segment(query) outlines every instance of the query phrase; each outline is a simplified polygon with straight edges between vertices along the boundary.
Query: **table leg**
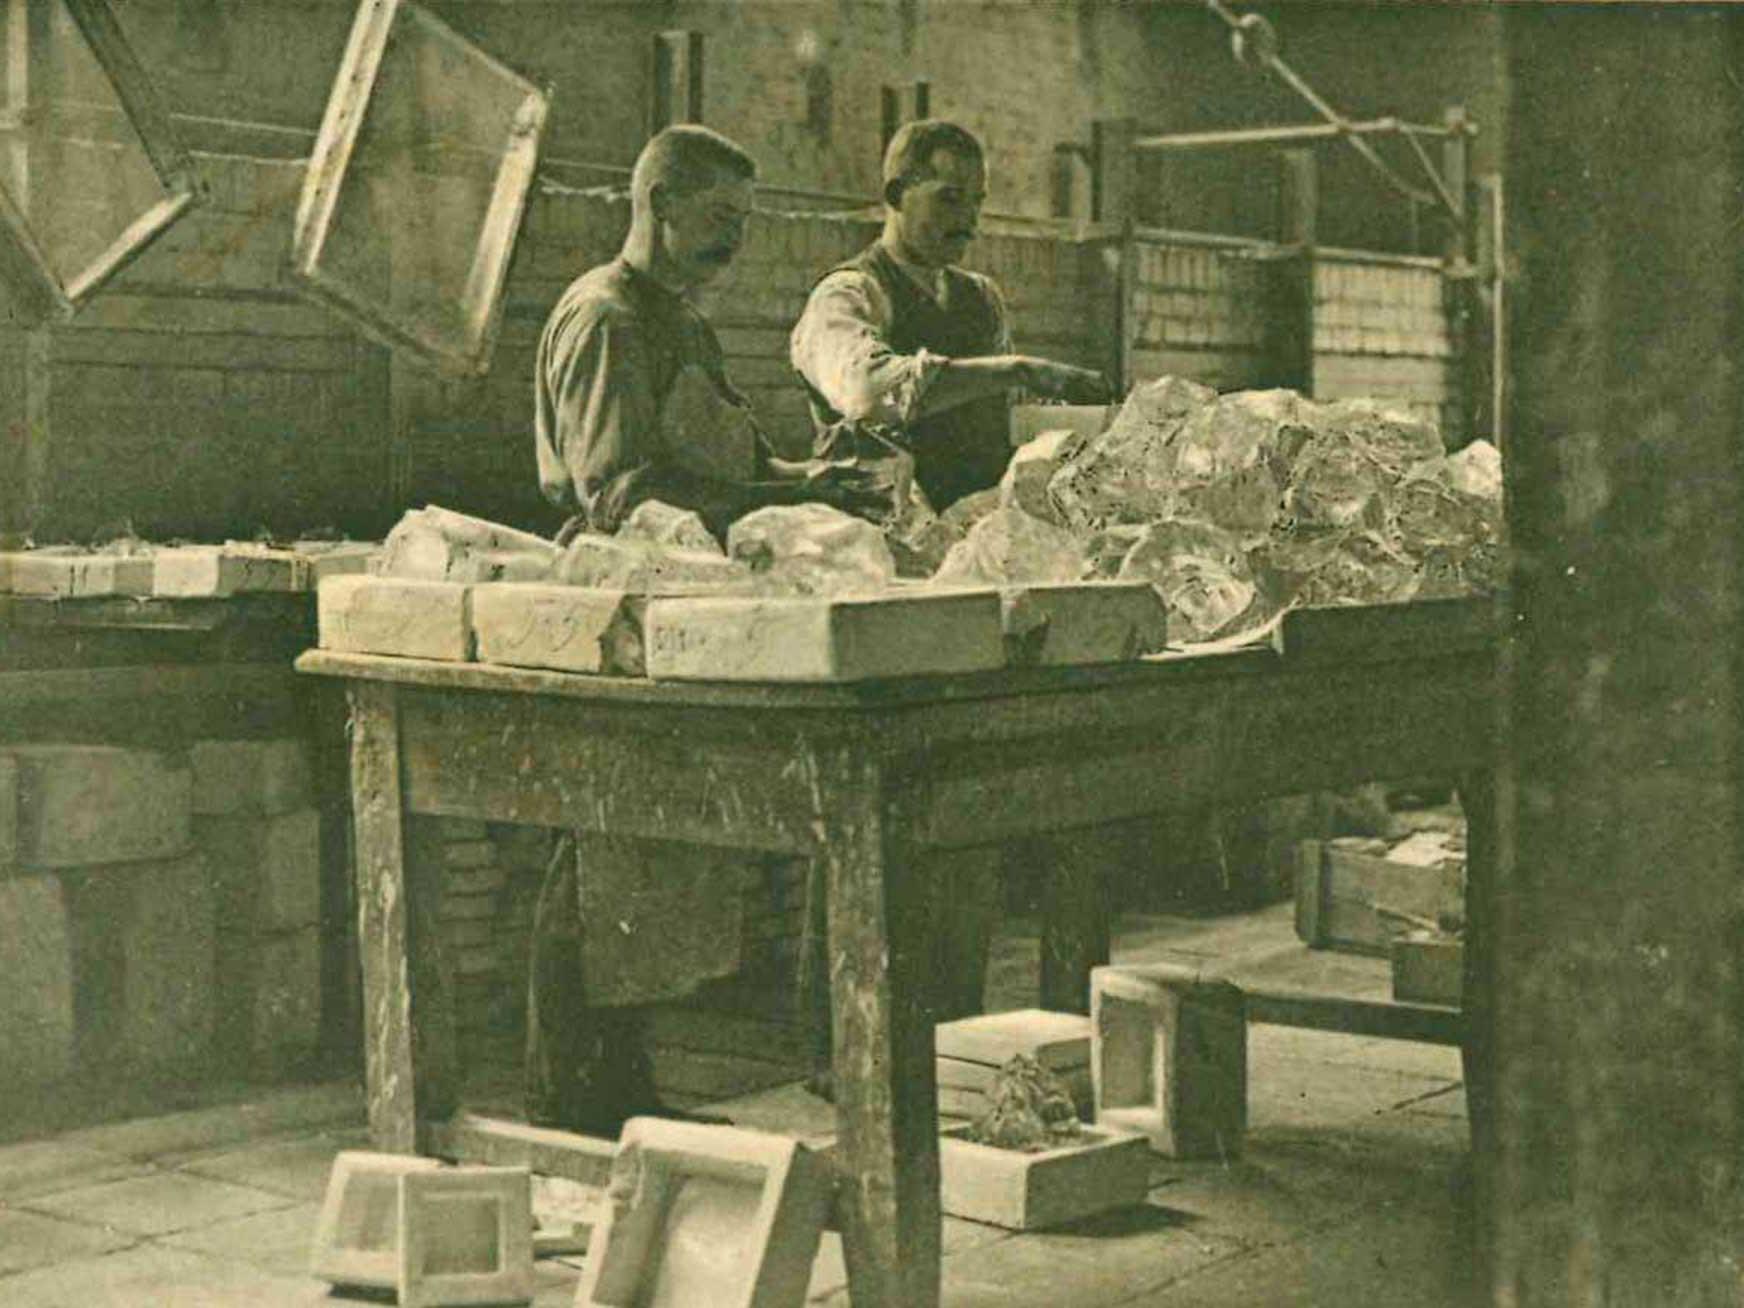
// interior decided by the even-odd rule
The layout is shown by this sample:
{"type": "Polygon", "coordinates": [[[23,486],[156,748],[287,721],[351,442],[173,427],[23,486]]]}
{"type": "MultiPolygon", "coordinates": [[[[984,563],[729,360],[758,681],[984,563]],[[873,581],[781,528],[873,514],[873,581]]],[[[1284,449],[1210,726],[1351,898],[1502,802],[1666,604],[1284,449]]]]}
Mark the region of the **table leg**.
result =
{"type": "Polygon", "coordinates": [[[351,687],[351,755],[360,954],[362,960],[365,1054],[369,1121],[373,1144],[384,1151],[419,1152],[425,1144],[425,1124],[449,1117],[457,1107],[454,1022],[451,996],[439,956],[434,911],[440,864],[417,847],[404,813],[397,689],[390,684],[359,682],[351,687]]]}
{"type": "Polygon", "coordinates": [[[929,917],[937,898],[892,819],[879,765],[846,749],[820,770],[820,844],[829,875],[829,949],[834,1018],[834,1070],[843,1189],[844,1245],[851,1301],[859,1308],[935,1308],[939,1301],[941,1244],[937,1105],[932,1018],[924,962],[931,940],[929,917]]]}
{"type": "Polygon", "coordinates": [[[1481,1158],[1488,1155],[1494,1144],[1495,1086],[1493,980],[1493,899],[1497,892],[1496,871],[1498,836],[1495,774],[1488,769],[1473,771],[1460,778],[1459,791],[1468,826],[1462,1004],[1465,1035],[1462,1045],[1462,1060],[1473,1153],[1481,1158]]]}
{"type": "Polygon", "coordinates": [[[1112,828],[1096,828],[1065,833],[1035,842],[1031,848],[1042,864],[1043,878],[1040,900],[1041,934],[1039,1001],[1042,1008],[1053,1011],[1087,1014],[1090,1010],[1090,969],[1110,962],[1111,908],[1107,886],[1109,868],[1119,865],[1124,849],[1119,832],[1112,828]]]}

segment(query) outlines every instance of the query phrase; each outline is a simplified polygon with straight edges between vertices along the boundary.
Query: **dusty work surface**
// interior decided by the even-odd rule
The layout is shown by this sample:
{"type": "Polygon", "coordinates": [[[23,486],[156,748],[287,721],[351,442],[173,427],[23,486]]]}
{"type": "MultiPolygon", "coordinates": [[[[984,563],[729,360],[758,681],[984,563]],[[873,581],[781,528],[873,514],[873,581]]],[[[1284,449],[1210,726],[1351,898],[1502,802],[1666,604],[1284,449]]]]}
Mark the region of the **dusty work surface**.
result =
{"type": "MultiPolygon", "coordinates": [[[[1461,1304],[1470,1246],[1464,1195],[1466,1127],[1457,1053],[1445,1048],[1256,1025],[1250,1032],[1250,1135],[1241,1160],[1185,1164],[1156,1159],[1145,1205],[1062,1230],[1025,1235],[945,1218],[944,1304],[1012,1308],[1394,1304],[1425,1308],[1461,1304]]],[[[333,1154],[364,1145],[362,1091],[336,1086],[275,1094],[252,1103],[98,1128],[0,1147],[0,1300],[13,1308],[220,1308],[343,1303],[306,1272],[309,1239],[333,1154]]],[[[1290,908],[1280,906],[1255,914],[1205,919],[1155,917],[1123,921],[1114,961],[1141,961],[1182,953],[1225,959],[1270,951],[1291,940],[1290,908]]],[[[719,1109],[746,1124],[820,1139],[834,1128],[828,1107],[791,1084],[729,1102],[719,1109]]],[[[1036,938],[1019,927],[1001,937],[990,993],[995,1007],[1017,1007],[1034,1002],[1036,938]]],[[[827,1235],[811,1284],[814,1304],[847,1305],[839,1240],[827,1235]]],[[[583,1259],[540,1261],[536,1305],[568,1308],[583,1259]]]]}

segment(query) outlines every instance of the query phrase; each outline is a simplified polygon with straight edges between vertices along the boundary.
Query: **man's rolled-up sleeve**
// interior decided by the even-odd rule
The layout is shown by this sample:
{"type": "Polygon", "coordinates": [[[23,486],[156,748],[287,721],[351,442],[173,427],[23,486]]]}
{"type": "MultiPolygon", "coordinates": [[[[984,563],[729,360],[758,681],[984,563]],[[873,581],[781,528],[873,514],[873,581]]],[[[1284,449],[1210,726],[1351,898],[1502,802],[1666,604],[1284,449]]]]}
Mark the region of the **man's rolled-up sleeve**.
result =
{"type": "Polygon", "coordinates": [[[887,341],[889,308],[876,284],[866,274],[846,269],[830,275],[816,286],[790,339],[790,358],[794,367],[835,412],[852,421],[869,421],[904,427],[919,415],[922,399],[945,359],[924,349],[908,354],[896,352],[887,341]]]}
{"type": "Polygon", "coordinates": [[[558,452],[567,471],[577,505],[592,526],[609,530],[631,506],[635,480],[659,457],[658,419],[650,364],[636,324],[604,314],[567,325],[569,338],[553,351],[548,380],[558,452]]]}
{"type": "Polygon", "coordinates": [[[666,445],[656,395],[653,363],[639,322],[603,315],[575,326],[553,355],[549,378],[557,449],[573,490],[574,504],[591,530],[613,533],[636,505],[651,498],[698,512],[719,536],[731,520],[752,505],[754,497],[747,486],[694,473],[681,466],[666,445]]]}

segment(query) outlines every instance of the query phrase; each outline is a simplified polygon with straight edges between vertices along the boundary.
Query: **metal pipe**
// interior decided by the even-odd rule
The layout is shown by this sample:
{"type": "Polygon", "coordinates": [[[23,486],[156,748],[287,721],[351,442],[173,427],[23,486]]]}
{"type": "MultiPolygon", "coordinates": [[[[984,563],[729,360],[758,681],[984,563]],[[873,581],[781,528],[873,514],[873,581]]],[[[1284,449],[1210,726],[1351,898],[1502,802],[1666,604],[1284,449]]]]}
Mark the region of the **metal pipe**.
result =
{"type": "Polygon", "coordinates": [[[1405,139],[1418,158],[1443,207],[1458,222],[1462,217],[1459,205],[1437,170],[1428,153],[1417,137],[1407,134],[1405,139]]]}
{"type": "Polygon", "coordinates": [[[1327,123],[1292,125],[1268,128],[1232,129],[1158,135],[1135,138],[1132,144],[1135,149],[1160,150],[1185,149],[1335,138],[1346,133],[1381,133],[1403,131],[1405,126],[1392,117],[1364,122],[1339,125],[1327,123]]]}

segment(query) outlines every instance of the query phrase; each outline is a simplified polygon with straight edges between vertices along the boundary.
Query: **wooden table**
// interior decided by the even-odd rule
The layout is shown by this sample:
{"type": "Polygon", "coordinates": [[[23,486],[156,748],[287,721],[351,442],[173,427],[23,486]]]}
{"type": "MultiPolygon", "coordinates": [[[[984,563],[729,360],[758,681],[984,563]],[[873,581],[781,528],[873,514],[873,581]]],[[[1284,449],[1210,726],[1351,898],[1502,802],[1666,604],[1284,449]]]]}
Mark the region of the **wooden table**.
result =
{"type": "MultiPolygon", "coordinates": [[[[430,925],[438,868],[408,848],[409,812],[690,841],[820,859],[827,874],[843,1237],[855,1304],[921,1308],[938,1303],[940,1268],[937,1125],[932,1020],[918,1000],[927,923],[949,907],[917,868],[917,855],[1396,775],[1462,775],[1480,803],[1490,765],[1493,652],[1485,605],[1440,603],[1286,622],[1278,647],[1087,668],[1025,670],[855,686],[674,684],[310,651],[297,662],[300,671],[347,680],[352,712],[352,778],[363,947],[370,1124],[377,1147],[501,1159],[514,1156],[597,1181],[610,1150],[598,1144],[580,1169],[555,1134],[460,1115],[450,1000],[430,925]]],[[[1467,1055],[1480,1057],[1487,1028],[1480,1005],[1468,1004],[1467,1055]]],[[[1472,883],[1488,876],[1487,840],[1472,841],[1472,883]]],[[[1071,965],[1082,997],[1094,951],[1081,949],[1071,965]]]]}

